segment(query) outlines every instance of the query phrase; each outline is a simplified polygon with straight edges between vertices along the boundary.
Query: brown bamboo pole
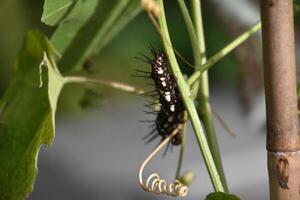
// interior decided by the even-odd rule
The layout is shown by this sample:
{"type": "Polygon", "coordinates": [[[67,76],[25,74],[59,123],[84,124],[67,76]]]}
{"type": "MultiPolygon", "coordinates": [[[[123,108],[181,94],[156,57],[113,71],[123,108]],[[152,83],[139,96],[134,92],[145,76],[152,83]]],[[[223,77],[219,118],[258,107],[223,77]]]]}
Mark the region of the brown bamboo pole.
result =
{"type": "Polygon", "coordinates": [[[266,100],[267,122],[267,140],[268,162],[270,197],[271,200],[300,200],[300,138],[298,130],[297,100],[296,91],[296,75],[295,52],[294,30],[293,11],[293,0],[261,0],[261,11],[263,39],[264,71],[266,100]]]}

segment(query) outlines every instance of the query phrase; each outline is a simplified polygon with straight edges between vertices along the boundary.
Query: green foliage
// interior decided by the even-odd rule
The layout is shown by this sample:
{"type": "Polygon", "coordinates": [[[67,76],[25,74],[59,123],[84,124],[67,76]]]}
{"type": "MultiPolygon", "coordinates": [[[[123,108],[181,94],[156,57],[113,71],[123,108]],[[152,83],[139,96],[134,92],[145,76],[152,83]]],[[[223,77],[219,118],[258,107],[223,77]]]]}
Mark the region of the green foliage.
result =
{"type": "MultiPolygon", "coordinates": [[[[22,49],[15,63],[15,73],[8,89],[4,97],[1,102],[0,165],[0,200],[21,200],[27,198],[33,188],[34,181],[37,173],[37,160],[39,150],[42,144],[50,145],[53,141],[55,133],[55,113],[57,105],[57,100],[62,89],[67,80],[60,73],[56,65],[55,60],[58,54],[47,39],[39,31],[31,31],[27,35],[22,49]],[[41,70],[47,67],[48,74],[47,79],[47,85],[39,88],[39,84],[43,79],[41,70]]],[[[60,67],[66,71],[72,69],[81,64],[89,56],[94,52],[98,52],[140,11],[139,2],[138,0],[131,1],[127,0],[101,1],[94,0],[88,1],[82,0],[74,1],[68,0],[62,1],[46,0],[44,6],[42,21],[48,25],[59,25],[52,37],[52,41],[62,55],[61,63],[60,67]]]]}
{"type": "Polygon", "coordinates": [[[135,15],[140,11],[140,1],[136,0],[131,1],[129,0],[121,0],[103,1],[93,0],[87,1],[81,0],[83,1],[78,1],[70,13],[60,24],[60,25],[54,34],[52,38],[54,45],[60,52],[64,54],[59,64],[59,68],[64,72],[74,69],[78,69],[88,57],[92,56],[95,52],[99,52],[135,15]]]}
{"type": "Polygon", "coordinates": [[[206,197],[206,199],[204,200],[239,200],[241,199],[236,196],[232,194],[229,194],[221,192],[215,192],[210,194],[206,197]]]}
{"type": "Polygon", "coordinates": [[[2,101],[2,105],[3,109],[1,115],[1,120],[3,123],[3,131],[0,138],[0,200],[21,200],[26,198],[32,190],[37,171],[36,167],[37,163],[37,155],[42,144],[51,145],[54,138],[54,127],[51,118],[52,113],[48,99],[47,88],[39,88],[39,65],[43,57],[44,52],[51,56],[55,56],[55,52],[45,37],[39,31],[30,31],[27,35],[22,49],[15,63],[15,68],[14,77],[2,101]]]}
{"type": "Polygon", "coordinates": [[[75,0],[45,0],[43,13],[42,16],[41,21],[50,26],[53,26],[57,24],[63,17],[68,11],[75,2],[75,0]]]}
{"type": "Polygon", "coordinates": [[[51,40],[53,44],[56,48],[61,53],[63,54],[66,49],[70,44],[80,29],[88,20],[92,15],[94,12],[97,5],[98,0],[91,0],[87,1],[79,0],[75,5],[69,12],[67,16],[60,22],[58,27],[52,35],[51,40]]]}
{"type": "Polygon", "coordinates": [[[42,68],[43,66],[47,68],[48,72],[48,97],[50,105],[51,111],[52,122],[55,132],[55,114],[57,106],[57,101],[60,93],[63,87],[66,82],[66,80],[60,73],[56,66],[54,59],[51,56],[49,60],[46,52],[44,52],[44,57],[39,67],[40,71],[40,87],[44,86],[43,85],[42,74],[42,68]]]}

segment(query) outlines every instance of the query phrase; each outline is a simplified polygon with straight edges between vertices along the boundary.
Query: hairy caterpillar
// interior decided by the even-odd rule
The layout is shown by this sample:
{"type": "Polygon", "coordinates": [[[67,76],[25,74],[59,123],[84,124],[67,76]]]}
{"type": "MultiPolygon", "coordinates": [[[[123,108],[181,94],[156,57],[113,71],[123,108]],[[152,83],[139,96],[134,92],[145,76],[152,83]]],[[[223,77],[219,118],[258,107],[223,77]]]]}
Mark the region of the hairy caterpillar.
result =
{"type": "MultiPolygon", "coordinates": [[[[151,59],[143,54],[142,60],[150,64],[151,66],[151,72],[137,71],[145,74],[139,77],[149,78],[153,80],[155,88],[155,90],[148,93],[153,95],[158,96],[158,100],[160,104],[160,110],[157,112],[151,112],[156,114],[156,118],[153,124],[154,128],[145,138],[149,142],[160,136],[162,137],[162,140],[169,136],[178,125],[179,124],[184,122],[184,115],[185,109],[177,87],[176,80],[174,76],[169,73],[168,64],[168,56],[161,50],[159,51],[150,46],[150,48],[153,58],[151,59]]],[[[179,131],[171,141],[171,144],[176,145],[180,145],[182,141],[182,128],[179,131]]]]}

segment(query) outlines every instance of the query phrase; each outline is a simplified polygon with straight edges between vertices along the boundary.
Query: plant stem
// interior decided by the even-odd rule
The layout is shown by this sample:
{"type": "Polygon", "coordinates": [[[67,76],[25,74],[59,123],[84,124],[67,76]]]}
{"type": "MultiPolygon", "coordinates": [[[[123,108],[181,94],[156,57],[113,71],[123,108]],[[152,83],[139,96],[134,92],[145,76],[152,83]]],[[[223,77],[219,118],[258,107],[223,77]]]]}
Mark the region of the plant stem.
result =
{"type": "Polygon", "coordinates": [[[188,10],[184,1],[185,0],[177,0],[184,19],[185,23],[187,27],[188,33],[191,41],[191,45],[193,50],[193,55],[195,62],[196,67],[201,65],[196,65],[201,63],[196,61],[196,60],[202,57],[200,56],[199,58],[200,53],[200,49],[199,47],[197,35],[195,30],[194,27],[192,20],[189,14],[188,10]]]}
{"type": "Polygon", "coordinates": [[[191,97],[190,88],[186,83],[181,72],[176,59],[172,46],[170,46],[171,42],[169,34],[166,20],[164,10],[163,0],[158,0],[161,10],[160,9],[159,21],[162,31],[165,36],[166,37],[162,37],[163,42],[167,53],[169,57],[170,64],[178,85],[179,90],[193,126],[196,137],[206,165],[215,191],[224,191],[222,183],[216,167],[205,137],[204,132],[192,98],[191,97]]]}
{"type": "MultiPolygon", "coordinates": [[[[213,123],[212,113],[210,104],[209,99],[209,92],[208,71],[203,72],[199,79],[199,85],[200,85],[197,99],[199,103],[198,108],[199,115],[204,125],[206,135],[209,147],[212,154],[223,185],[225,191],[228,192],[228,189],[226,181],[225,174],[223,168],[219,149],[216,135],[213,123]]],[[[192,11],[194,22],[195,27],[200,51],[198,55],[200,58],[200,63],[195,63],[202,65],[206,62],[206,52],[204,35],[202,18],[201,9],[201,4],[199,0],[192,0],[192,11]]]]}
{"type": "Polygon", "coordinates": [[[264,73],[267,120],[267,141],[270,199],[275,200],[299,200],[300,172],[300,140],[297,107],[296,80],[296,61],[295,50],[294,27],[293,4],[293,0],[275,1],[271,1],[261,0],[261,13],[262,21],[263,43],[264,73]]]}
{"type": "Polygon", "coordinates": [[[88,77],[76,76],[67,76],[63,78],[66,80],[66,83],[92,83],[107,86],[120,90],[127,92],[138,94],[142,94],[146,92],[133,86],[118,82],[109,80],[105,80],[93,78],[88,77]]]}
{"type": "MultiPolygon", "coordinates": [[[[199,57],[200,51],[198,43],[197,37],[192,21],[185,3],[184,0],[178,0],[178,4],[183,16],[189,35],[191,41],[191,45],[193,50],[193,54],[194,60],[197,60],[199,57]]],[[[186,131],[186,124],[185,124],[183,137],[183,141],[181,145],[179,157],[176,174],[176,178],[178,179],[180,175],[180,172],[183,160],[183,156],[185,147],[186,131]]],[[[196,85],[195,88],[196,90],[191,91],[193,100],[197,96],[198,90],[198,88],[196,85]]],[[[194,64],[194,65],[198,66],[197,65],[196,63],[200,63],[195,61],[194,64]]]]}
{"type": "Polygon", "coordinates": [[[186,140],[187,124],[187,114],[185,111],[184,118],[185,122],[183,126],[182,142],[180,146],[180,151],[178,163],[176,173],[175,179],[176,177],[177,181],[180,177],[180,172],[182,167],[184,151],[185,149],[186,140]]]}
{"type": "Polygon", "coordinates": [[[204,72],[214,65],[216,63],[223,58],[238,46],[244,42],[251,36],[258,31],[261,27],[261,23],[259,22],[245,32],[233,41],[222,49],[220,51],[210,58],[202,65],[200,69],[194,72],[187,81],[190,86],[194,84],[199,78],[201,76],[202,72],[204,72]]]}

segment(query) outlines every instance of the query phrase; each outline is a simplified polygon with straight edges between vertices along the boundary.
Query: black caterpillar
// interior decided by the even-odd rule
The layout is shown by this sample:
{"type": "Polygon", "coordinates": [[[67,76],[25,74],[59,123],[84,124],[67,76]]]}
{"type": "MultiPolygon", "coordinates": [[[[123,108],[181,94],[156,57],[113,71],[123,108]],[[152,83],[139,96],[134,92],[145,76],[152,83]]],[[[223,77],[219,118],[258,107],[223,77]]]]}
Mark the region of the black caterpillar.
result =
{"type": "MultiPolygon", "coordinates": [[[[157,95],[160,105],[160,110],[157,112],[150,112],[157,115],[153,125],[155,127],[145,138],[148,144],[150,142],[159,136],[161,136],[163,140],[172,133],[179,124],[184,122],[184,115],[185,109],[180,95],[178,89],[176,82],[175,77],[169,73],[168,68],[168,57],[162,50],[158,51],[152,47],[150,49],[153,56],[153,60],[144,55],[142,60],[150,64],[151,64],[151,72],[138,71],[145,74],[141,77],[143,77],[152,79],[154,82],[155,90],[149,93],[152,94],[157,95]]],[[[182,142],[182,128],[175,136],[172,140],[170,144],[176,145],[180,145],[182,142]]],[[[146,107],[150,107],[150,105],[146,105],[146,107]]]]}

